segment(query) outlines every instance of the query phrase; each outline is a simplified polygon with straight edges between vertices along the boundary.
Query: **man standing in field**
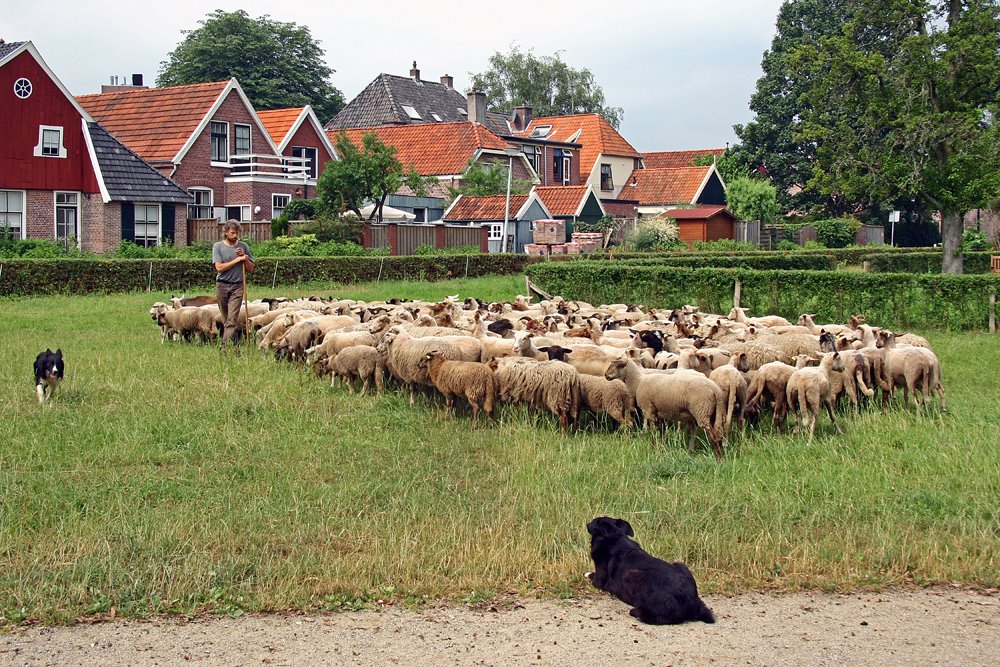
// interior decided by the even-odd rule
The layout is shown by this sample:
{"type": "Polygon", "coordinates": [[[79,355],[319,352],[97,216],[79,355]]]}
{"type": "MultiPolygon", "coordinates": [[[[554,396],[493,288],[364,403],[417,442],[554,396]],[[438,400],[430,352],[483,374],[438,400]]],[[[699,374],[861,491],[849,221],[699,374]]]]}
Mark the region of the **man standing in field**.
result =
{"type": "Polygon", "coordinates": [[[224,227],[224,239],[215,243],[213,247],[212,259],[217,273],[217,284],[216,297],[224,324],[222,343],[223,350],[235,338],[237,331],[237,321],[244,295],[245,272],[253,272],[255,264],[248,245],[239,239],[241,225],[235,220],[228,220],[224,227]]]}

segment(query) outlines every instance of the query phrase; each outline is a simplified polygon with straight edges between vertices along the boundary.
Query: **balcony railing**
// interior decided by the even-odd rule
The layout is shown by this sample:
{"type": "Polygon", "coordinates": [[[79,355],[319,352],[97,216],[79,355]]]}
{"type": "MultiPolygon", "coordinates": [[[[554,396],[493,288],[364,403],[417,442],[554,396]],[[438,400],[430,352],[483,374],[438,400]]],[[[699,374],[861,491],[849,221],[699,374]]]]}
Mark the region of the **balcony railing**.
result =
{"type": "Polygon", "coordinates": [[[231,155],[227,166],[232,170],[227,179],[239,177],[262,177],[286,179],[292,181],[303,181],[312,179],[311,167],[309,158],[290,157],[265,154],[231,155]]]}

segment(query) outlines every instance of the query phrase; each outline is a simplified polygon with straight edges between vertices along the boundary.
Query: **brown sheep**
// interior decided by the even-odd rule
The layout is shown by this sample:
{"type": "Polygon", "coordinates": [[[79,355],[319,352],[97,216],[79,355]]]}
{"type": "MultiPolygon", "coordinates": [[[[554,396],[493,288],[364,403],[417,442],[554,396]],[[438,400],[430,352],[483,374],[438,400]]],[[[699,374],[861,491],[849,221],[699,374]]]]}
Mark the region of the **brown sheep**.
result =
{"type": "Polygon", "coordinates": [[[473,424],[477,423],[480,410],[491,416],[498,391],[497,380],[491,368],[485,364],[477,362],[457,361],[448,360],[440,351],[433,351],[426,354],[418,363],[418,367],[427,370],[434,386],[445,397],[446,413],[450,418],[455,396],[461,396],[468,401],[473,413],[473,424]]]}

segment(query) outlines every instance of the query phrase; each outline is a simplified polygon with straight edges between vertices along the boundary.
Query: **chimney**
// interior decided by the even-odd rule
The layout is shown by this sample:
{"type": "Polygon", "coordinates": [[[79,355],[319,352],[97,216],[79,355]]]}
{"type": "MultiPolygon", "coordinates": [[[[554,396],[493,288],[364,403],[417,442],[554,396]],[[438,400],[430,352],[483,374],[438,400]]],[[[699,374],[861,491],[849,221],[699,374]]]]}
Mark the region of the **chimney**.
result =
{"type": "Polygon", "coordinates": [[[523,105],[514,108],[512,124],[514,131],[519,132],[525,130],[532,120],[532,107],[523,105]]]}
{"type": "Polygon", "coordinates": [[[440,83],[444,85],[450,89],[453,88],[453,77],[446,74],[440,77],[440,83]]]}
{"type": "Polygon", "coordinates": [[[132,73],[132,86],[137,87],[143,87],[143,74],[132,73]]]}
{"type": "Polygon", "coordinates": [[[467,96],[467,104],[468,120],[481,124],[485,124],[486,106],[486,97],[485,93],[475,90],[471,90],[467,96]]]}
{"type": "Polygon", "coordinates": [[[409,74],[410,74],[410,77],[419,82],[420,78],[420,71],[417,67],[416,61],[413,61],[413,64],[409,74]]]}

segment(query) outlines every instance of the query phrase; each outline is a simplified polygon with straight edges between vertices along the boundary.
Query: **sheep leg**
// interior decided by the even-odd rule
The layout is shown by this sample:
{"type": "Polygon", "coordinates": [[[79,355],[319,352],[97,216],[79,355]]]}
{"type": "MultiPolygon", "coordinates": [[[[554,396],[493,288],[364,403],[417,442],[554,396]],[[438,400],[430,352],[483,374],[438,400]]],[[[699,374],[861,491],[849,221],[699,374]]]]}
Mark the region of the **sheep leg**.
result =
{"type": "Polygon", "coordinates": [[[469,401],[473,416],[472,421],[473,426],[477,425],[478,421],[478,417],[480,410],[479,405],[477,400],[470,398],[469,401]]]}
{"type": "MultiPolygon", "coordinates": [[[[686,427],[688,434],[688,447],[689,451],[694,452],[695,448],[696,432],[696,425],[693,421],[687,423],[686,427]]],[[[709,426],[706,430],[710,430],[709,426]]]]}
{"type": "Polygon", "coordinates": [[[361,389],[359,394],[363,396],[366,395],[369,385],[369,376],[365,376],[363,379],[361,389]]]}
{"type": "Polygon", "coordinates": [[[719,461],[723,460],[722,435],[716,432],[716,430],[711,426],[707,426],[705,429],[712,444],[716,459],[719,461]]]}
{"type": "Polygon", "coordinates": [[[835,428],[838,435],[842,435],[843,432],[839,424],[837,423],[834,412],[832,402],[825,402],[826,409],[835,428]]]}
{"type": "Polygon", "coordinates": [[[452,413],[454,398],[451,394],[444,394],[446,411],[446,418],[452,418],[452,413]]]}

